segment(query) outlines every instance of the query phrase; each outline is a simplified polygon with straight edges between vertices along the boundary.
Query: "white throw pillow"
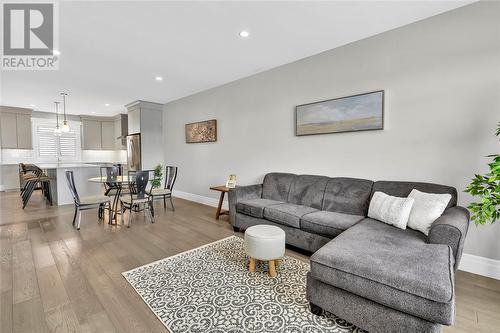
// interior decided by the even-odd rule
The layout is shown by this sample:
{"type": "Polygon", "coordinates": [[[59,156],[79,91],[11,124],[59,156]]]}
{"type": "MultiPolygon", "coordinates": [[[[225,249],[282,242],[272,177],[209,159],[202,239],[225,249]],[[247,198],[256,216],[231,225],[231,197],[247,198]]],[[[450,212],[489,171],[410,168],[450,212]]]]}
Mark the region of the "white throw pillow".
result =
{"type": "Polygon", "coordinates": [[[392,225],[401,229],[406,229],[407,223],[414,200],[413,198],[402,198],[388,195],[382,192],[375,192],[370,202],[368,214],[370,218],[376,219],[388,224],[392,225]]]}
{"type": "Polygon", "coordinates": [[[423,192],[413,189],[407,198],[413,198],[414,202],[407,225],[409,228],[420,231],[426,235],[428,235],[432,224],[436,219],[440,217],[446,208],[451,198],[451,194],[436,194],[423,192]]]}

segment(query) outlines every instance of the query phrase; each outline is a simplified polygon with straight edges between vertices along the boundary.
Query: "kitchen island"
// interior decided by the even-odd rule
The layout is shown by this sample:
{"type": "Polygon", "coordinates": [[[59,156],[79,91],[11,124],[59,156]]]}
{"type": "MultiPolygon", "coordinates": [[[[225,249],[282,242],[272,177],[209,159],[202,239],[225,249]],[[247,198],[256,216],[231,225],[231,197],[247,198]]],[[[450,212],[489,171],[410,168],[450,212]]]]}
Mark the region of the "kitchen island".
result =
{"type": "MultiPolygon", "coordinates": [[[[76,188],[80,197],[103,194],[103,189],[101,184],[91,183],[87,179],[101,176],[100,167],[105,166],[110,166],[114,163],[100,162],[93,163],[77,162],[62,162],[60,163],[34,163],[39,167],[51,178],[51,186],[50,190],[52,195],[52,200],[54,205],[66,205],[74,202],[66,182],[66,177],[64,172],[67,170],[72,170],[75,181],[76,188]]],[[[10,190],[19,188],[18,163],[2,163],[0,167],[3,169],[4,176],[4,180],[9,180],[9,186],[5,189],[10,190]]]]}
{"type": "Polygon", "coordinates": [[[80,163],[60,163],[44,164],[36,164],[47,173],[46,174],[51,178],[51,191],[53,199],[53,203],[56,205],[72,204],[74,201],[66,181],[65,172],[67,170],[72,170],[77,190],[80,197],[103,194],[102,184],[90,183],[87,179],[100,176],[100,169],[101,165],[80,163]]]}

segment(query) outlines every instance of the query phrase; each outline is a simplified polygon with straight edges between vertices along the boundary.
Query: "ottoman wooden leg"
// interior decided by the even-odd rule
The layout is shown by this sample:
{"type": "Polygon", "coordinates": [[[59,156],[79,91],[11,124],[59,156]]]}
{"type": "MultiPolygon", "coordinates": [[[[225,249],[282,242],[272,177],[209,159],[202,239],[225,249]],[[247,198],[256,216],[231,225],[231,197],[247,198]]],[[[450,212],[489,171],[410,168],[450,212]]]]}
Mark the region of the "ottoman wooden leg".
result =
{"type": "Polygon", "coordinates": [[[269,276],[274,277],[278,276],[277,275],[275,267],[275,260],[271,260],[267,262],[269,263],[268,264],[269,268],[268,270],[269,276]]]}
{"type": "Polygon", "coordinates": [[[280,263],[280,259],[275,259],[275,267],[277,268],[278,267],[280,263]]]}
{"type": "Polygon", "coordinates": [[[250,258],[249,266],[248,270],[249,268],[249,272],[253,272],[255,271],[255,267],[256,265],[255,260],[254,258],[250,258]]]}

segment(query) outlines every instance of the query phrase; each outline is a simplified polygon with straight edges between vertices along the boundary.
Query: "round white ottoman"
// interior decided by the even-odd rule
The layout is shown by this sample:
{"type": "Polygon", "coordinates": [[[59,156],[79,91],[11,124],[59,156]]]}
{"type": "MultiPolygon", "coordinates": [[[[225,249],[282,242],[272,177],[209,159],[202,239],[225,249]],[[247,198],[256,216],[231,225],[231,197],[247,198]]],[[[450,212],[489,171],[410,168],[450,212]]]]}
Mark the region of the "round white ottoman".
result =
{"type": "Polygon", "coordinates": [[[275,277],[277,275],[276,271],[276,267],[279,263],[279,259],[285,254],[285,232],[278,227],[269,225],[257,225],[247,228],[244,236],[245,240],[245,249],[247,254],[250,258],[249,269],[250,272],[255,272],[256,260],[267,261],[269,269],[268,272],[271,277],[275,277]]]}

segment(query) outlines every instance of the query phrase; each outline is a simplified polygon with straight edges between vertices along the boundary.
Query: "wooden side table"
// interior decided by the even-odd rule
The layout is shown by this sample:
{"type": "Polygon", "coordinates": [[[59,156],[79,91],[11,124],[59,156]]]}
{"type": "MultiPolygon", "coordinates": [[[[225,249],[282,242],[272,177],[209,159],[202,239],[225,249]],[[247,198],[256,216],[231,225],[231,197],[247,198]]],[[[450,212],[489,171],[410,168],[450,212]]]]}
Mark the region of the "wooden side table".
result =
{"type": "Polygon", "coordinates": [[[218,220],[221,214],[222,215],[229,215],[229,211],[227,210],[223,210],[222,208],[223,200],[224,202],[225,193],[229,192],[230,188],[227,187],[223,185],[219,186],[214,186],[209,188],[212,190],[221,192],[215,218],[218,220]]]}

